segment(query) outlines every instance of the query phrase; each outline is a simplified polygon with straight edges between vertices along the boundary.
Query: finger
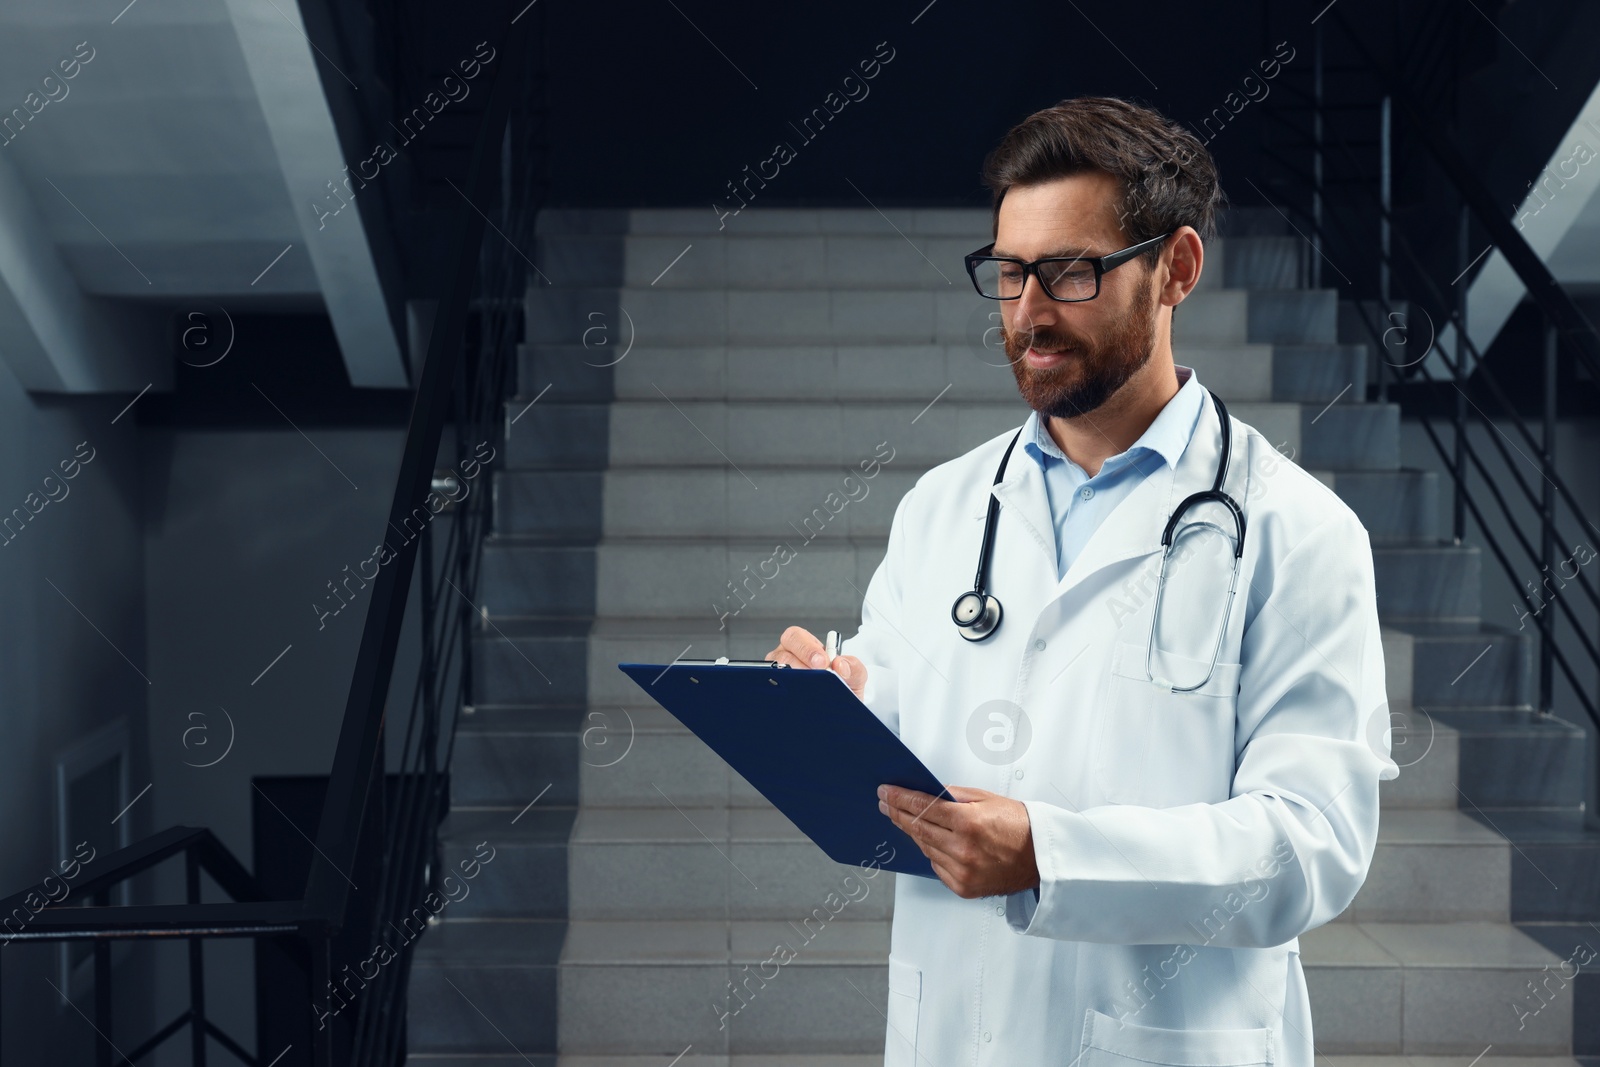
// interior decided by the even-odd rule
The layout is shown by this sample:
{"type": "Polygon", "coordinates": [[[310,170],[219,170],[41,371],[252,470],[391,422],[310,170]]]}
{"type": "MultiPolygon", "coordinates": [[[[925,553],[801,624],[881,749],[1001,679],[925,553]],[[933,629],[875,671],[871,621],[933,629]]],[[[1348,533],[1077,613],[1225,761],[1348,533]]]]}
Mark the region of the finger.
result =
{"type": "Polygon", "coordinates": [[[794,654],[785,649],[780,648],[768,653],[765,658],[792,668],[808,669],[794,654]]]}
{"type": "Polygon", "coordinates": [[[958,842],[957,835],[939,826],[918,820],[900,809],[890,808],[889,817],[893,823],[910,837],[924,855],[950,868],[957,867],[957,862],[951,853],[958,842]]]}
{"type": "Polygon", "coordinates": [[[827,666],[826,650],[823,642],[804,628],[797,626],[790,626],[783,633],[780,643],[781,647],[794,654],[804,667],[823,669],[827,666]]]}
{"type": "Polygon", "coordinates": [[[831,665],[832,669],[844,679],[851,688],[859,694],[864,687],[866,678],[866,667],[860,660],[853,656],[847,656],[841,655],[835,659],[831,665]]]}
{"type": "Polygon", "coordinates": [[[901,808],[888,807],[888,815],[895,825],[913,839],[925,854],[939,853],[944,854],[953,852],[960,843],[960,833],[901,808]]]}
{"type": "Polygon", "coordinates": [[[945,786],[946,790],[957,802],[971,802],[997,798],[1000,795],[984,790],[970,787],[958,786],[945,786]]]}
{"type": "Polygon", "coordinates": [[[912,818],[948,829],[953,829],[964,814],[948,810],[955,807],[953,802],[943,800],[918,791],[892,786],[885,786],[886,794],[881,798],[892,809],[904,811],[912,818]]]}

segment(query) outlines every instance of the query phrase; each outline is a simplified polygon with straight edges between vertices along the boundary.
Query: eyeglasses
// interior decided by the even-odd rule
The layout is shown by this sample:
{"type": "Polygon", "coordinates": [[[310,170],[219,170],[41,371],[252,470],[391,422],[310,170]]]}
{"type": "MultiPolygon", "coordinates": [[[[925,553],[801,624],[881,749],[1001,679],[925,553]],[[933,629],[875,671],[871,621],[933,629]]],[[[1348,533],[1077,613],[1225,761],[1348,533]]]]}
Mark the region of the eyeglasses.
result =
{"type": "Polygon", "coordinates": [[[980,296],[996,300],[1013,300],[1021,297],[1028,275],[1034,275],[1045,293],[1058,302],[1076,302],[1094,299],[1099,293],[1101,276],[1158,245],[1171,235],[1173,231],[1101,257],[1049,258],[1028,262],[1017,259],[991,256],[993,244],[965,256],[965,266],[980,296]]]}

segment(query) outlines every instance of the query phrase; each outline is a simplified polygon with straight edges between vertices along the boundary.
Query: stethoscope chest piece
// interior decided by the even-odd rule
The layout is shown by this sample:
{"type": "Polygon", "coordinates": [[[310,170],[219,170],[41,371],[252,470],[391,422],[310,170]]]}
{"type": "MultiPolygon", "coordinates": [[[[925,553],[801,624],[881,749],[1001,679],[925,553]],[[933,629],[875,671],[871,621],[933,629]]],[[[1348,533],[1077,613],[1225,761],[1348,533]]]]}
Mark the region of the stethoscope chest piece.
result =
{"type": "Polygon", "coordinates": [[[1001,622],[1002,610],[999,600],[991,595],[974,590],[961,594],[953,604],[951,616],[963,638],[974,642],[983,640],[993,633],[1001,622]]]}

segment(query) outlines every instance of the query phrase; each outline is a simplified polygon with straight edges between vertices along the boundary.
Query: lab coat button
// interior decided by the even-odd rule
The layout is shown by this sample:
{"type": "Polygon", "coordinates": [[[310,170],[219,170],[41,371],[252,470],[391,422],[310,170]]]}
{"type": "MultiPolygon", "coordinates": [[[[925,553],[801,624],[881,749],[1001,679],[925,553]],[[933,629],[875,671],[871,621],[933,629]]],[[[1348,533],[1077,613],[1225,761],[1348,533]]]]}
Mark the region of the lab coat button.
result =
{"type": "Polygon", "coordinates": [[[996,907],[996,914],[1003,916],[1005,913],[1005,908],[1004,904],[997,904],[996,907]]]}
{"type": "Polygon", "coordinates": [[[1022,769],[1019,768],[1014,771],[1014,778],[1019,780],[1024,777],[1024,773],[1022,769]]]}
{"type": "Polygon", "coordinates": [[[1033,646],[1036,651],[1043,651],[1046,647],[1046,643],[1044,639],[1040,638],[1041,639],[1036,639],[1033,646]]]}
{"type": "Polygon", "coordinates": [[[985,1042],[991,1041],[991,1032],[985,1031],[983,1035],[983,1038],[985,1042]]]}

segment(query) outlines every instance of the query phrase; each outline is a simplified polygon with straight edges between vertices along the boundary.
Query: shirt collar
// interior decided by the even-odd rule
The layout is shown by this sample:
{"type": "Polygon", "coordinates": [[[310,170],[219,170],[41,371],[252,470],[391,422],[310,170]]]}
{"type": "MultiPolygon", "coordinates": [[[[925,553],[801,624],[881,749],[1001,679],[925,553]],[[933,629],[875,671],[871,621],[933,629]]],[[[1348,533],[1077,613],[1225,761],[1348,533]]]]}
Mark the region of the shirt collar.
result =
{"type": "MultiPolygon", "coordinates": [[[[1168,465],[1175,468],[1194,431],[1203,399],[1199,381],[1192,368],[1174,364],[1181,388],[1164,407],[1137,441],[1125,451],[1107,459],[1106,464],[1118,461],[1112,469],[1131,461],[1146,452],[1158,453],[1168,465]]],[[[1049,433],[1039,412],[1033,411],[1023,429],[1021,440],[1025,451],[1046,471],[1050,459],[1070,462],[1049,433]]]]}

